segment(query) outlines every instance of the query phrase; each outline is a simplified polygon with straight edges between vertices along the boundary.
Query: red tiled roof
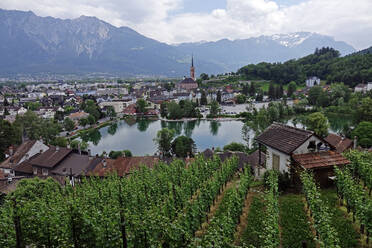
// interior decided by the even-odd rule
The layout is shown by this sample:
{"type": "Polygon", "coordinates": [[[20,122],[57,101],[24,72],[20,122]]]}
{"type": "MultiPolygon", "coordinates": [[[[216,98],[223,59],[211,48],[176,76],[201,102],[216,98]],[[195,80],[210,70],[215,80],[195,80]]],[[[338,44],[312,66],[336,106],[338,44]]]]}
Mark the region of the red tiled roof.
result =
{"type": "Polygon", "coordinates": [[[341,165],[345,165],[350,163],[350,161],[341,155],[341,154],[334,151],[323,151],[321,152],[291,155],[294,160],[294,161],[301,165],[303,168],[307,169],[322,168],[331,167],[335,165],[339,166],[341,165]]]}
{"type": "Polygon", "coordinates": [[[101,177],[105,176],[111,173],[116,173],[120,176],[124,176],[128,174],[133,170],[139,169],[143,165],[152,168],[159,162],[159,158],[154,156],[144,156],[142,157],[120,157],[115,160],[111,159],[106,159],[106,165],[104,168],[104,161],[98,164],[88,175],[100,176],[101,177]]]}
{"type": "Polygon", "coordinates": [[[123,110],[123,113],[126,114],[136,114],[136,105],[134,104],[132,104],[130,105],[123,110]]]}
{"type": "Polygon", "coordinates": [[[186,78],[179,83],[181,84],[196,84],[196,80],[195,82],[192,78],[186,78]]]}
{"type": "Polygon", "coordinates": [[[62,147],[61,146],[57,152],[57,150],[55,146],[51,146],[48,150],[44,152],[35,158],[30,160],[30,162],[32,165],[49,168],[53,168],[55,166],[61,161],[69,154],[73,151],[72,150],[67,148],[62,147]]]}
{"type": "Polygon", "coordinates": [[[341,153],[345,151],[347,149],[352,147],[353,143],[353,141],[347,138],[345,138],[335,134],[329,134],[325,139],[326,141],[335,147],[337,152],[341,153]]]}
{"type": "Polygon", "coordinates": [[[84,112],[74,112],[76,113],[71,113],[68,117],[71,119],[76,119],[87,118],[85,117],[89,116],[89,114],[84,112]]]}
{"type": "Polygon", "coordinates": [[[278,123],[273,123],[260,135],[256,139],[258,142],[290,155],[294,151],[309,138],[315,134],[311,131],[305,130],[292,127],[282,124],[278,123]]]}

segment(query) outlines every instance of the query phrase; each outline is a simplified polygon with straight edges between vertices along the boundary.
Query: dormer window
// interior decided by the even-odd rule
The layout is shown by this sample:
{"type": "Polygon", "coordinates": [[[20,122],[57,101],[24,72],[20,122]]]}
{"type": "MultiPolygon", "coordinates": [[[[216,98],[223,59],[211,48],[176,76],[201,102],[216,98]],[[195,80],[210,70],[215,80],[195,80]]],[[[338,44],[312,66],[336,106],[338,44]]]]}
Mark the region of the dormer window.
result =
{"type": "Polygon", "coordinates": [[[316,149],[316,142],[314,141],[310,141],[308,147],[307,148],[310,152],[314,152],[316,149]]]}

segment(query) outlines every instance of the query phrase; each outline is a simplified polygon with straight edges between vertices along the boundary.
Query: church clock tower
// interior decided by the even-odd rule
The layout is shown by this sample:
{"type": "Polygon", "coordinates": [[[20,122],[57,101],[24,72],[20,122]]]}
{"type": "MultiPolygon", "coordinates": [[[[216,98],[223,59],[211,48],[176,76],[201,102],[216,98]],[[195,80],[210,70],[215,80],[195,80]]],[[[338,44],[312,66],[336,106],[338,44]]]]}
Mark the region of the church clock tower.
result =
{"type": "Polygon", "coordinates": [[[191,65],[190,72],[190,77],[195,81],[196,80],[195,75],[195,71],[193,59],[193,55],[192,57],[191,65]]]}

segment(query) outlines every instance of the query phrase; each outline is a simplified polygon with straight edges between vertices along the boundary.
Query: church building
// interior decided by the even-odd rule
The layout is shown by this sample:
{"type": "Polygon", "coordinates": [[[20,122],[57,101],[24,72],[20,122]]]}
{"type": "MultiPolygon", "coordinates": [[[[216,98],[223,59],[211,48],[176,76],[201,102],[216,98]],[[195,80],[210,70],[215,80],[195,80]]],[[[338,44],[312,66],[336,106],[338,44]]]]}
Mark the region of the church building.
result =
{"type": "Polygon", "coordinates": [[[195,74],[195,70],[193,56],[192,57],[190,72],[190,77],[186,78],[185,78],[180,82],[178,84],[178,88],[182,90],[188,90],[186,91],[197,89],[198,87],[198,85],[196,81],[195,74]]]}

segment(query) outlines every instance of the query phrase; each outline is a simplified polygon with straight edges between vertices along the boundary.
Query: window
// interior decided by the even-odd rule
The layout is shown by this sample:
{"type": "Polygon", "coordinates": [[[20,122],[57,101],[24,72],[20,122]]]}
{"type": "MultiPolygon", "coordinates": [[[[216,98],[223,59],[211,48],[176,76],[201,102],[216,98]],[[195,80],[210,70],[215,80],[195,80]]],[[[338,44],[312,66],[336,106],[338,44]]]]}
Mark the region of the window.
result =
{"type": "Polygon", "coordinates": [[[48,170],[43,168],[42,169],[42,174],[43,176],[47,176],[48,174],[48,170]]]}
{"type": "Polygon", "coordinates": [[[280,157],[278,155],[274,154],[273,155],[272,164],[272,168],[275,170],[279,171],[280,163],[280,157]]]}
{"type": "Polygon", "coordinates": [[[38,171],[38,170],[35,166],[33,169],[33,174],[36,175],[37,175],[38,171]]]}
{"type": "Polygon", "coordinates": [[[310,141],[308,147],[307,147],[309,151],[315,151],[316,149],[316,145],[315,141],[310,141]]]}

